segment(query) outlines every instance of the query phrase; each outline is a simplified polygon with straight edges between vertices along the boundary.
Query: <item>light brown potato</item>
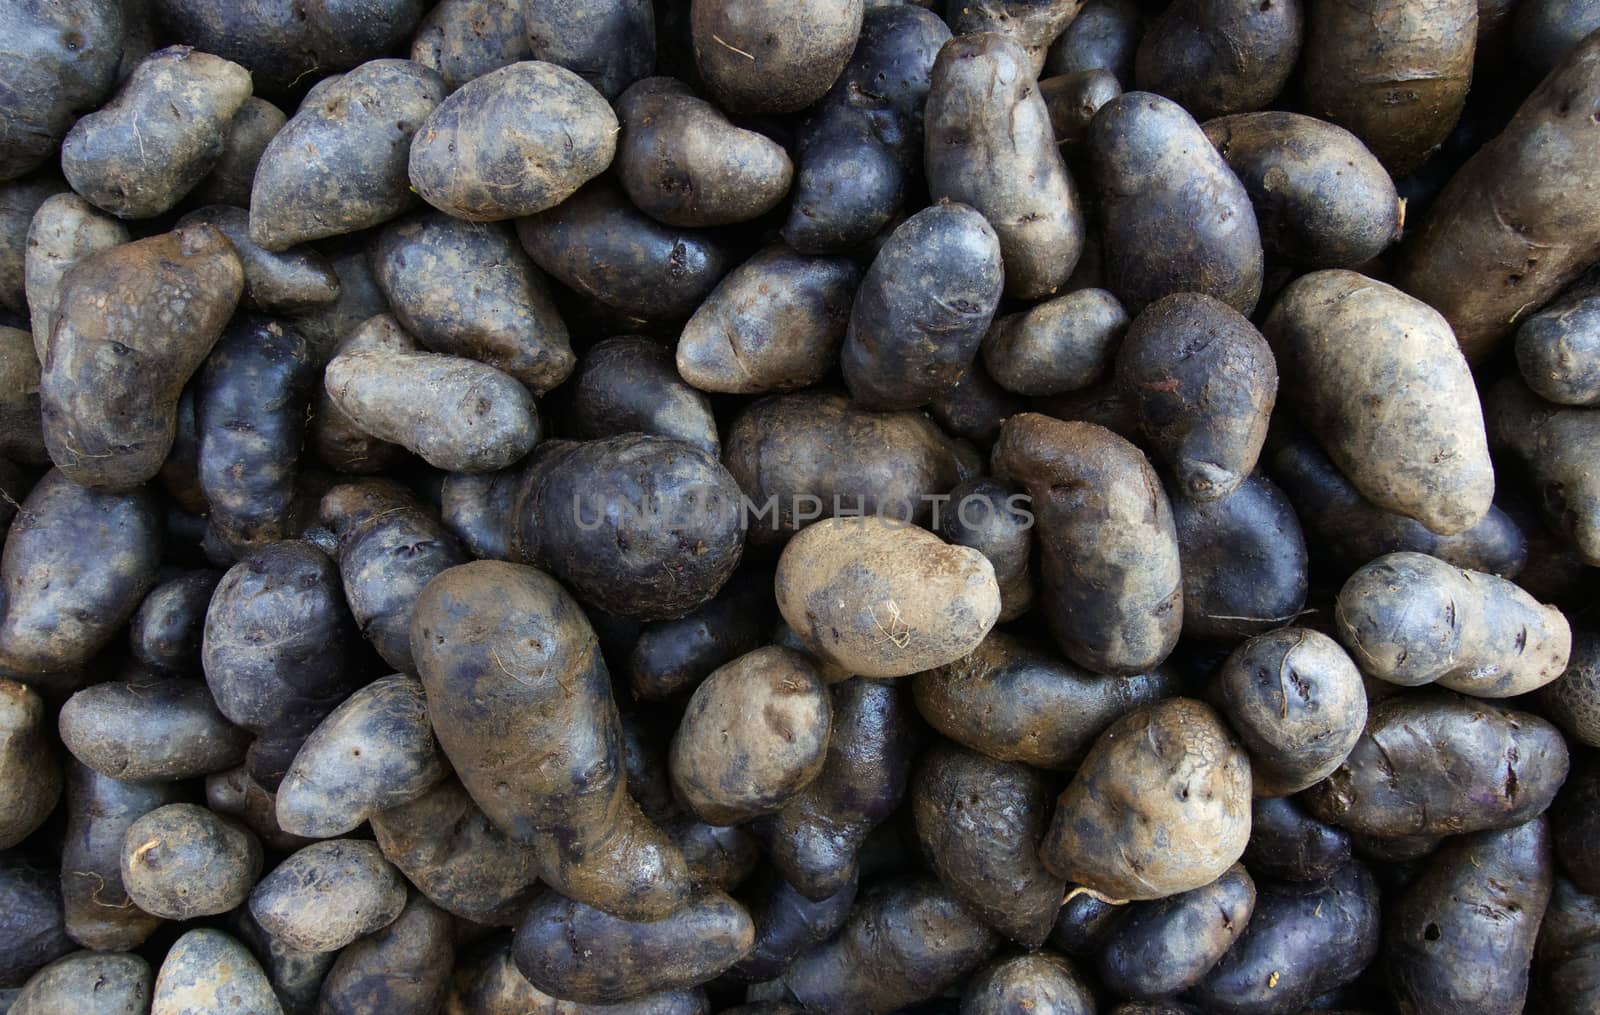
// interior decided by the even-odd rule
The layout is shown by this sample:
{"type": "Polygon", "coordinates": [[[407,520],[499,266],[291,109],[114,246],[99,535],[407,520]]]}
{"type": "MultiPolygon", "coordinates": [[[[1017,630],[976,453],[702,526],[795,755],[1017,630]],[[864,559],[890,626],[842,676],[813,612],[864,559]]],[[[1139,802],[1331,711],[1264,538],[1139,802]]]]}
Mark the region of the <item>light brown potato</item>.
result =
{"type": "MultiPolygon", "coordinates": [[[[312,439],[321,463],[337,471],[358,474],[384,473],[405,458],[406,451],[403,447],[367,433],[338,406],[324,385],[319,385],[316,392],[312,439]]],[[[417,352],[417,342],[391,314],[383,313],[363,322],[333,350],[333,358],[346,353],[369,351],[408,353],[417,352]]]]}
{"type": "Polygon", "coordinates": [[[29,226],[24,266],[25,286],[35,348],[42,364],[59,312],[61,283],[68,270],[78,261],[90,255],[129,242],[127,225],[96,209],[80,196],[69,192],[51,197],[40,206],[29,226]]]}
{"type": "Polygon", "coordinates": [[[0,678],[0,849],[10,849],[24,840],[48,818],[61,792],[62,774],[58,750],[50,733],[47,705],[37,692],[22,684],[0,678]]]}

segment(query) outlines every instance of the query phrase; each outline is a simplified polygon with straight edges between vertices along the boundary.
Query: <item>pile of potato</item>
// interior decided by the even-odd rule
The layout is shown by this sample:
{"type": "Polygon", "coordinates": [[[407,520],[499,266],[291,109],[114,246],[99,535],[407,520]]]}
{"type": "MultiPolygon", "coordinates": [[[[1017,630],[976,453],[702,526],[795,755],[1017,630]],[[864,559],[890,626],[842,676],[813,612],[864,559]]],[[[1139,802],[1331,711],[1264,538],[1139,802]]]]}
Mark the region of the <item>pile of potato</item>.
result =
{"type": "Polygon", "coordinates": [[[172,1015],[889,1015],[1240,1015],[1600,1013],[1600,228],[1600,4],[1557,0],[0,0],[0,1015],[172,1015]]]}

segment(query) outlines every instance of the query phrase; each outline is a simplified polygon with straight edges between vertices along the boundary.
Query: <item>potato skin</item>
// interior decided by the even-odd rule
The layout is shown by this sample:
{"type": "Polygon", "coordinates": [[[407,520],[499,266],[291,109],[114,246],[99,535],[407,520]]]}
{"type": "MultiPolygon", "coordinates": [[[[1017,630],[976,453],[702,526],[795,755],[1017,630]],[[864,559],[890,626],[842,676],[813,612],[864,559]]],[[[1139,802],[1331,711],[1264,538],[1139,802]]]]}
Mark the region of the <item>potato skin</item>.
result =
{"type": "Polygon", "coordinates": [[[228,124],[220,153],[208,173],[188,195],[189,201],[202,206],[221,205],[244,209],[249,204],[255,171],[266,146],[287,121],[287,117],[278,107],[264,99],[252,95],[244,100],[228,124]]]}
{"type": "Polygon", "coordinates": [[[173,943],[158,971],[153,992],[151,1015],[186,1015],[195,1011],[234,1012],[259,1012],[265,1015],[281,1015],[282,1008],[264,971],[247,949],[235,939],[222,931],[210,928],[198,928],[186,932],[173,943]]]}
{"type": "Polygon", "coordinates": [[[1600,351],[1600,276],[1585,275],[1537,312],[1523,319],[1516,329],[1514,344],[1519,371],[1530,388],[1542,398],[1558,404],[1590,407],[1600,404],[1600,370],[1594,362],[1600,351]]]}
{"type": "Polygon", "coordinates": [[[156,585],[144,598],[131,620],[129,640],[132,653],[139,662],[160,672],[182,675],[198,672],[200,660],[199,653],[205,614],[211,597],[222,576],[222,571],[208,568],[181,572],[156,585]]]}
{"type": "Polygon", "coordinates": [[[395,921],[406,904],[405,881],[372,842],[348,839],[330,839],[308,845],[287,858],[259,882],[250,893],[249,908],[257,923],[274,939],[301,951],[334,951],[395,921]]]}
{"type": "Polygon", "coordinates": [[[1039,852],[1052,873],[1117,899],[1156,899],[1197,888],[1214,880],[1238,860],[1248,839],[1251,776],[1248,757],[1241,743],[1208,705],[1180,696],[1146,706],[1119,719],[1100,736],[1058,802],[1051,825],[1039,852]]]}
{"type": "Polygon", "coordinates": [[[1174,292],[1193,291],[1215,297],[1243,314],[1251,313],[1262,291],[1263,258],[1256,218],[1243,185],[1207,142],[1199,125],[1177,103],[1149,92],[1128,92],[1102,106],[1089,128],[1089,156],[1098,188],[1106,286],[1134,316],[1151,303],[1174,292]],[[1152,236],[1168,237],[1167,243],[1151,244],[1152,236]]]}
{"type": "Polygon", "coordinates": [[[1088,287],[1039,303],[1027,310],[997,318],[983,340],[980,349],[985,367],[995,382],[1008,391],[1027,396],[1046,396],[1086,388],[1100,378],[1115,360],[1116,349],[1129,324],[1129,318],[1114,295],[1102,289],[1088,287]]]}
{"type": "Polygon", "coordinates": [[[162,547],[162,522],[154,495],[141,488],[122,493],[99,492],[79,486],[54,469],[36,483],[11,523],[0,562],[0,674],[39,687],[67,688],[81,681],[77,671],[116,635],[154,581],[162,547]]]}
{"type": "Polygon", "coordinates": [[[1134,445],[1094,424],[1061,421],[1026,412],[1006,420],[991,457],[996,476],[1021,484],[1032,497],[1041,563],[1041,605],[1055,640],[1070,660],[1096,672],[1123,675],[1146,671],[1161,662],[1175,646],[1184,614],[1178,543],[1170,506],[1153,469],[1134,445]]]}
{"type": "Polygon", "coordinates": [[[1592,747],[1600,747],[1600,633],[1595,630],[1592,621],[1585,620],[1573,630],[1572,646],[1566,670],[1555,680],[1539,690],[1535,697],[1540,713],[1559,726],[1568,738],[1592,747]]]}
{"type": "Polygon", "coordinates": [[[1382,556],[1351,575],[1339,593],[1333,618],[1338,633],[1368,675],[1406,687],[1432,683],[1481,698],[1503,698],[1527,693],[1555,680],[1566,669],[1572,641],[1571,627],[1558,608],[1541,604],[1515,584],[1494,576],[1461,569],[1423,554],[1399,553],[1382,556]]]}
{"type": "Polygon", "coordinates": [[[449,93],[480,76],[532,57],[521,0],[444,0],[425,15],[412,38],[410,59],[439,73],[449,93]]]}
{"type": "Polygon", "coordinates": [[[127,950],[139,947],[163,921],[139,909],[130,899],[123,884],[120,865],[126,830],[140,817],[163,806],[177,802],[184,791],[179,783],[124,782],[102,776],[72,758],[64,762],[67,781],[65,804],[67,822],[61,857],[60,889],[65,931],[75,943],[99,951],[127,950]]]}
{"type": "Polygon", "coordinates": [[[70,954],[50,964],[31,977],[12,1003],[7,1015],[51,1015],[58,1012],[73,1011],[83,1015],[143,1015],[149,1008],[153,977],[149,964],[140,956],[116,953],[101,954],[86,951],[70,954]]]}
{"type": "Polygon", "coordinates": [[[0,11],[0,35],[16,48],[8,54],[7,93],[0,110],[0,181],[19,178],[50,159],[80,111],[97,107],[112,88],[127,35],[125,6],[115,0],[69,0],[65,2],[22,0],[0,11]]]}
{"type": "Polygon", "coordinates": [[[60,281],[59,312],[42,365],[40,392],[45,441],[51,457],[72,481],[96,488],[129,489],[155,476],[173,443],[175,406],[182,388],[211,351],[240,298],[243,284],[242,265],[224,234],[210,226],[185,228],[93,254],[77,262],[60,281]],[[133,355],[116,355],[110,350],[125,349],[133,355]]]}
{"type": "Polygon", "coordinates": [[[43,465],[51,462],[43,436],[40,392],[40,365],[30,334],[23,330],[0,325],[0,455],[14,462],[43,465]]]}
{"type": "Polygon", "coordinates": [[[489,473],[452,473],[446,475],[441,485],[440,510],[442,522],[474,559],[510,560],[509,535],[509,517],[521,484],[521,470],[513,467],[489,473]]]}
{"type": "Polygon", "coordinates": [[[248,230],[248,213],[244,208],[219,205],[207,205],[188,213],[178,220],[178,227],[202,224],[214,226],[227,237],[241,261],[245,278],[244,307],[270,313],[294,314],[334,302],[340,293],[338,277],[325,257],[313,249],[302,247],[276,253],[263,250],[250,241],[248,230]]]}
{"type": "Polygon", "coordinates": [[[318,1001],[318,1011],[324,1015],[359,1015],[379,1011],[407,1015],[437,1012],[442,1001],[455,960],[454,923],[450,916],[413,891],[400,916],[379,932],[357,941],[342,951],[324,979],[318,1001]]]}
{"type": "Polygon", "coordinates": [[[74,694],[61,708],[58,721],[61,740],[77,760],[112,778],[136,781],[189,779],[228,769],[244,760],[249,734],[229,723],[217,709],[204,683],[188,679],[162,679],[152,674],[133,673],[130,678],[93,685],[74,694]]]}
{"type": "Polygon", "coordinates": [[[693,0],[690,16],[690,30],[696,64],[718,106],[735,113],[787,113],[801,110],[821,98],[843,70],[855,46],[863,18],[863,0],[797,0],[793,3],[752,8],[738,0],[693,0]]]}
{"type": "Polygon", "coordinates": [[[246,766],[242,765],[223,772],[208,775],[205,780],[205,804],[214,812],[234,819],[256,834],[266,849],[288,854],[308,844],[313,840],[287,832],[279,825],[276,814],[276,793],[263,787],[251,774],[246,766]]]}
{"type": "Polygon", "coordinates": [[[1113,72],[1100,68],[1086,70],[1040,79],[1039,91],[1046,104],[1055,140],[1067,156],[1079,154],[1090,123],[1100,108],[1122,93],[1122,88],[1113,72]]]}
{"type": "Polygon", "coordinates": [[[629,686],[636,698],[649,701],[670,700],[692,692],[713,670],[765,645],[767,625],[775,613],[770,570],[738,571],[714,598],[687,616],[645,624],[628,655],[626,664],[629,686]]]}
{"type": "Polygon", "coordinates": [[[1253,801],[1251,838],[1243,856],[1243,863],[1255,877],[1298,882],[1322,880],[1331,876],[1351,859],[1351,837],[1341,829],[1313,818],[1295,797],[1258,797],[1253,801]]]}
{"type": "Polygon", "coordinates": [[[1600,490],[1589,467],[1594,447],[1600,442],[1600,414],[1581,408],[1553,405],[1534,396],[1519,379],[1508,377],[1496,384],[1486,397],[1486,417],[1491,443],[1519,466],[1537,492],[1534,498],[1549,528],[1576,549],[1586,564],[1600,565],[1600,490]]]}
{"type": "Polygon", "coordinates": [[[1143,31],[1143,15],[1136,0],[1087,0],[1078,13],[1055,37],[1048,51],[1041,79],[1099,69],[1112,73],[1124,89],[1133,86],[1137,50],[1143,31]]]}
{"type": "Polygon", "coordinates": [[[1389,838],[1462,834],[1523,823],[1546,809],[1568,772],[1568,750],[1556,728],[1537,716],[1443,691],[1428,690],[1402,694],[1380,701],[1371,708],[1366,730],[1343,765],[1302,797],[1314,816],[1360,834],[1389,838]]]}
{"type": "Polygon", "coordinates": [[[1495,484],[1480,409],[1466,362],[1452,345],[1449,325],[1435,310],[1393,287],[1350,271],[1331,269],[1302,276],[1284,290],[1262,328],[1281,367],[1281,394],[1351,482],[1377,506],[1412,517],[1440,535],[1458,534],[1480,522],[1490,507],[1495,484]]]}
{"type": "Polygon", "coordinates": [[[669,350],[657,341],[645,337],[624,336],[602,340],[587,351],[575,377],[567,419],[574,437],[593,439],[634,432],[653,434],[697,446],[715,458],[720,455],[720,442],[710,400],[679,377],[669,350]]]}
{"type": "Polygon", "coordinates": [[[1548,820],[1542,816],[1514,827],[1480,832],[1447,842],[1389,911],[1384,960],[1393,994],[1402,1010],[1423,1015],[1458,1011],[1517,1012],[1524,1008],[1535,941],[1551,893],[1553,873],[1548,820]]]}
{"type": "Polygon", "coordinates": [[[769,869],[748,889],[741,893],[740,900],[750,914],[754,928],[754,943],[751,950],[725,974],[740,981],[763,981],[779,975],[802,953],[832,937],[845,925],[856,898],[858,885],[854,875],[833,895],[817,900],[809,899],[779,874],[769,869]]]}
{"type": "Polygon", "coordinates": [[[1169,490],[1179,547],[1184,593],[1184,634],[1199,638],[1232,641],[1268,631],[1296,618],[1305,606],[1308,582],[1306,542],[1292,507],[1279,489],[1259,473],[1250,474],[1233,492],[1220,499],[1197,504],[1177,489],[1169,490]]]}
{"type": "Polygon", "coordinates": [[[534,987],[516,968],[511,955],[509,938],[495,938],[475,948],[460,958],[452,975],[450,989],[444,1003],[443,1015],[613,1015],[709,1015],[711,1008],[703,990],[663,992],[613,1006],[588,1006],[553,998],[534,987]]]}
{"type": "Polygon", "coordinates": [[[1119,920],[1097,962],[1102,981],[1117,996],[1151,1000],[1175,995],[1198,983],[1235,943],[1250,921],[1256,898],[1256,884],[1243,866],[1236,863],[1210,884],[1157,901],[1131,904],[1125,916],[1119,920]]]}
{"type": "Polygon", "coordinates": [[[988,477],[974,477],[963,482],[951,490],[949,503],[944,505],[937,528],[939,534],[950,544],[975,548],[986,557],[994,568],[1001,598],[1000,623],[1016,619],[1032,609],[1035,596],[1035,584],[1031,567],[1032,545],[1031,530],[1033,518],[1020,487],[988,477]]]}
{"type": "Polygon", "coordinates": [[[1083,7],[1081,0],[944,0],[945,16],[955,34],[996,33],[1006,36],[1028,53],[1032,75],[1038,77],[1049,46],[1073,21],[1083,7]]]}
{"type": "Polygon", "coordinates": [[[963,203],[980,212],[996,231],[1004,264],[1004,291],[1007,296],[1034,300],[1060,291],[1076,265],[1084,243],[1084,224],[1076,190],[1051,130],[1048,108],[1034,79],[1027,52],[1004,34],[981,33],[957,37],[944,45],[933,67],[925,111],[925,164],[931,198],[963,203]]]}
{"type": "Polygon", "coordinates": [[[1555,859],[1564,873],[1584,892],[1595,895],[1594,889],[1600,888],[1600,849],[1596,849],[1595,830],[1597,814],[1595,803],[1600,800],[1600,768],[1590,755],[1587,759],[1581,760],[1563,787],[1549,813],[1555,859]]]}
{"type": "Polygon", "coordinates": [[[654,7],[648,0],[587,0],[578,6],[556,0],[510,0],[514,8],[520,4],[526,39],[532,58],[573,69],[608,100],[614,100],[633,82],[649,76],[654,68],[657,46],[654,7]]]}
{"type": "Polygon", "coordinates": [[[535,987],[555,997],[587,1004],[616,1004],[661,991],[688,989],[715,977],[747,953],[753,944],[753,927],[748,913],[724,892],[711,891],[694,898],[672,915],[649,923],[628,922],[547,891],[532,903],[514,937],[513,954],[517,966],[535,987]],[[603,965],[585,961],[589,955],[602,953],[611,959],[603,965]]]}
{"type": "Polygon", "coordinates": [[[1180,103],[1198,120],[1264,108],[1282,91],[1300,55],[1304,31],[1304,14],[1300,0],[1283,0],[1264,6],[1249,0],[1189,0],[1171,5],[1144,30],[1135,59],[1138,88],[1164,95],[1180,103]]]}
{"type": "Polygon", "coordinates": [[[147,913],[172,920],[185,920],[227,912],[244,901],[262,868],[261,845],[247,829],[200,806],[179,802],[159,807],[135,820],[125,832],[120,865],[121,881],[132,902],[147,913]]]}
{"type": "Polygon", "coordinates": [[[1093,991],[1084,978],[1065,957],[1043,952],[1000,960],[976,973],[963,991],[960,1015],[1001,1015],[1019,1011],[1050,1015],[1092,1015],[1097,1009],[1093,991]]]}
{"type": "Polygon", "coordinates": [[[968,205],[946,202],[922,210],[898,226],[870,265],[856,294],[840,358],[846,383],[856,404],[879,411],[915,408],[951,390],[973,361],[1001,297],[1004,274],[999,237],[982,215],[968,205]]]}
{"type": "Polygon", "coordinates": [[[60,310],[60,287],[67,272],[75,263],[91,254],[129,242],[129,231],[124,223],[97,210],[81,197],[69,191],[48,197],[37,209],[28,225],[23,269],[26,299],[35,350],[42,365],[60,310]]]}
{"type": "Polygon", "coordinates": [[[26,297],[26,268],[27,238],[35,212],[50,198],[71,193],[58,173],[47,169],[14,181],[0,184],[0,308],[25,316],[29,315],[29,303],[26,297]]]}
{"type": "Polygon", "coordinates": [[[9,849],[19,844],[45,822],[55,807],[63,782],[59,753],[49,731],[47,704],[36,691],[20,683],[0,679],[0,849],[9,849]]]}

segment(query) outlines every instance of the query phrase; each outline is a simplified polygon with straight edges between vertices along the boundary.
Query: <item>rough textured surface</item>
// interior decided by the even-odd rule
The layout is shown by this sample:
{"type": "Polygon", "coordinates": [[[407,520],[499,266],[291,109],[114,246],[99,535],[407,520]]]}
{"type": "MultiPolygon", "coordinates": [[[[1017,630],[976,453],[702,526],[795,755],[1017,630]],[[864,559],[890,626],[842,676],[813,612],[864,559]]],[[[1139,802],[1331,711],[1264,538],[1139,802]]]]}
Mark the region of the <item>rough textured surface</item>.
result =
{"type": "Polygon", "coordinates": [[[24,282],[35,349],[42,364],[59,315],[61,283],[68,270],[78,261],[91,254],[128,242],[129,234],[126,224],[100,212],[78,195],[70,192],[51,196],[42,203],[27,227],[26,252],[24,256],[24,282]]]}
{"type": "Polygon", "coordinates": [[[1079,290],[1037,304],[1030,309],[996,318],[979,349],[990,377],[1008,391],[1027,396],[1046,396],[1086,388],[1100,378],[1111,365],[1130,319],[1114,295],[1106,290],[1092,288],[1079,290]]]}
{"type": "Polygon", "coordinates": [[[348,839],[332,839],[311,844],[291,855],[256,884],[248,900],[253,917],[268,934],[292,948],[307,951],[332,952],[393,922],[406,904],[406,882],[372,842],[348,839]]]}
{"type": "Polygon", "coordinates": [[[283,1010],[266,975],[250,952],[234,938],[219,930],[201,928],[187,932],[173,944],[159,970],[154,987],[151,1015],[283,1015],[283,1010]]]}
{"type": "Polygon", "coordinates": [[[62,706],[58,721],[61,741],[80,762],[111,778],[140,781],[189,779],[230,768],[242,761],[250,737],[229,723],[218,711],[204,683],[188,679],[160,679],[139,673],[130,679],[97,684],[77,692],[62,706]]]}
{"type": "Polygon", "coordinates": [[[323,982],[317,1008],[326,1015],[364,1015],[369,1012],[437,1012],[447,988],[455,953],[454,920],[417,893],[413,893],[399,917],[381,931],[353,943],[341,952],[323,982]]]}
{"type": "Polygon", "coordinates": [[[10,849],[23,841],[49,817],[60,795],[63,781],[58,749],[51,735],[46,703],[39,694],[26,686],[9,680],[0,680],[0,849],[10,849]]]}
{"type": "Polygon", "coordinates": [[[630,433],[645,433],[682,441],[717,457],[721,449],[717,424],[709,398],[688,385],[677,373],[669,347],[645,337],[623,336],[601,341],[587,351],[573,381],[566,418],[575,438],[594,439],[630,433]]]}
{"type": "Polygon", "coordinates": [[[135,954],[99,954],[85,951],[69,955],[50,964],[32,977],[12,1003],[8,1015],[50,1015],[70,1011],[83,1015],[148,1015],[154,976],[147,961],[135,954]]]}
{"type": "Polygon", "coordinates": [[[6,96],[0,102],[0,180],[17,179],[50,159],[78,113],[98,106],[114,84],[127,32],[124,5],[118,0],[19,0],[0,9],[0,37],[8,41],[6,96]]]}
{"type": "Polygon", "coordinates": [[[1600,445],[1600,412],[1548,403],[1533,395],[1517,378],[1504,378],[1486,395],[1486,419],[1491,443],[1510,458],[1533,487],[1533,498],[1550,529],[1575,548],[1586,564],[1600,566],[1600,475],[1592,467],[1594,449],[1600,445]]]}
{"type": "Polygon", "coordinates": [[[1157,901],[1134,903],[1113,930],[1097,962],[1102,982],[1118,996],[1150,1000],[1176,995],[1198,983],[1234,944],[1250,922],[1256,899],[1256,885],[1243,866],[1236,863],[1212,883],[1157,901]]]}
{"type": "Polygon", "coordinates": [[[131,901],[146,913],[172,920],[187,920],[224,913],[242,904],[262,869],[261,845],[247,829],[194,804],[177,803],[162,806],[138,818],[127,829],[123,843],[120,871],[122,883],[131,901]]]}
{"type": "Polygon", "coordinates": [[[1093,991],[1088,982],[1065,957],[1047,952],[1039,952],[998,961],[976,973],[967,985],[962,997],[961,1015],[1000,1015],[1020,1011],[1046,1015],[1093,1015],[1097,1008],[1093,991]]]}
{"type": "Polygon", "coordinates": [[[862,24],[863,0],[800,0],[780,5],[752,5],[736,0],[696,0],[691,9],[691,35],[696,63],[713,96],[723,108],[740,113],[786,113],[801,110],[823,96],[843,70],[854,49],[862,24]]]}

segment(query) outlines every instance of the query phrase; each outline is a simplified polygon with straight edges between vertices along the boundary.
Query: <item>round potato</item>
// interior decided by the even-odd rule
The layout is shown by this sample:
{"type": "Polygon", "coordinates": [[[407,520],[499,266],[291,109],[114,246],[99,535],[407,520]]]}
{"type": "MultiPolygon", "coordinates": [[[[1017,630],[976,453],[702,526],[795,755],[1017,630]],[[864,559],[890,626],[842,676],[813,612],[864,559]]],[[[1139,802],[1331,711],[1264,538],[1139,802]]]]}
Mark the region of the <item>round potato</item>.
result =
{"type": "Polygon", "coordinates": [[[781,5],[750,5],[740,0],[694,0],[691,9],[691,34],[696,65],[720,106],[736,113],[793,113],[823,97],[848,62],[862,26],[863,0],[797,0],[781,5]]]}
{"type": "Polygon", "coordinates": [[[174,920],[185,920],[227,912],[244,901],[262,868],[261,845],[248,830],[197,805],[178,803],[160,807],[135,820],[125,832],[121,862],[121,881],[132,902],[151,915],[174,920]]]}
{"type": "Polygon", "coordinates": [[[335,951],[390,924],[399,916],[406,903],[405,881],[374,843],[360,840],[333,839],[308,845],[287,858],[256,885],[249,898],[250,912],[265,932],[294,949],[318,952],[335,951]]]}

